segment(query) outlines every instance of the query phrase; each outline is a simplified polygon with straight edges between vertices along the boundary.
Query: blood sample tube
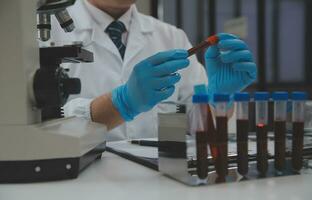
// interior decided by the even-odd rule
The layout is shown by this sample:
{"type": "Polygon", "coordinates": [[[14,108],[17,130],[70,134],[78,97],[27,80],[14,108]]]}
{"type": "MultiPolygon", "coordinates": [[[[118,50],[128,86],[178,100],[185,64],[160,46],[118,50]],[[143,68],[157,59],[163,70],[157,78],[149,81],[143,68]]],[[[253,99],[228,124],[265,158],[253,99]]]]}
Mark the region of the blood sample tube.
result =
{"type": "Polygon", "coordinates": [[[219,41],[219,39],[217,35],[212,35],[214,36],[211,36],[206,39],[194,47],[192,47],[192,48],[188,50],[189,56],[191,56],[198,52],[199,51],[203,49],[207,48],[212,45],[216,45],[219,41]]]}
{"type": "Polygon", "coordinates": [[[302,166],[303,157],[302,156],[303,148],[304,128],[304,108],[305,102],[307,99],[307,93],[303,92],[293,92],[292,95],[292,122],[293,128],[292,155],[292,167],[294,171],[294,172],[298,172],[301,170],[302,166]]]}
{"type": "Polygon", "coordinates": [[[250,97],[249,93],[245,92],[241,92],[243,93],[237,93],[234,95],[234,99],[236,104],[236,111],[237,119],[236,123],[237,129],[237,159],[238,171],[241,175],[245,176],[248,172],[248,143],[249,121],[249,105],[250,97]]]}
{"type": "MultiPolygon", "coordinates": [[[[206,106],[207,112],[207,132],[208,142],[208,146],[210,146],[210,150],[212,158],[215,162],[215,160],[217,156],[217,151],[215,134],[216,130],[215,129],[212,112],[210,106],[208,105],[206,106]]],[[[206,85],[202,84],[200,85],[196,85],[194,88],[194,93],[197,94],[203,94],[208,95],[206,85]]]]}
{"type": "Polygon", "coordinates": [[[268,115],[268,107],[269,93],[267,92],[256,92],[254,96],[256,105],[256,126],[257,148],[257,169],[261,177],[266,176],[266,175],[268,168],[268,115]]]}
{"type": "Polygon", "coordinates": [[[218,153],[218,149],[216,145],[216,130],[212,113],[210,106],[207,106],[207,117],[208,139],[208,146],[209,144],[211,154],[214,164],[216,164],[216,160],[218,153]]]}
{"type": "Polygon", "coordinates": [[[196,136],[196,146],[197,168],[197,174],[199,178],[200,179],[204,180],[207,178],[208,174],[208,151],[207,120],[207,107],[209,106],[208,101],[209,103],[209,97],[202,88],[206,86],[198,85],[200,86],[195,86],[195,94],[193,97],[194,111],[192,116],[192,120],[190,125],[191,127],[191,134],[196,136]]]}
{"type": "Polygon", "coordinates": [[[274,161],[275,169],[279,172],[283,171],[283,170],[285,166],[286,138],[286,127],[287,109],[288,93],[286,92],[273,92],[272,97],[274,101],[274,146],[275,150],[274,157],[275,163],[274,161]]]}
{"type": "Polygon", "coordinates": [[[223,94],[219,93],[221,94],[214,94],[214,101],[216,104],[216,143],[218,151],[217,157],[216,160],[216,171],[218,176],[217,181],[218,182],[225,182],[226,178],[226,176],[228,173],[228,123],[227,112],[227,108],[230,98],[231,97],[227,94],[223,94]]]}

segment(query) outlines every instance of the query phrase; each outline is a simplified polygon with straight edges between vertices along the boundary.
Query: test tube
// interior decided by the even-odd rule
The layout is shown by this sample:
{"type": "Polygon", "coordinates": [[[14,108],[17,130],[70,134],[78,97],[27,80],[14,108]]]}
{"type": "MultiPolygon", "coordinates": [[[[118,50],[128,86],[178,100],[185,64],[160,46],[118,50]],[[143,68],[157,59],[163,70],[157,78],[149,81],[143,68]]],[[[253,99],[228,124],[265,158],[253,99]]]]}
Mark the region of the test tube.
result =
{"type": "Polygon", "coordinates": [[[193,118],[191,124],[191,134],[196,136],[196,146],[197,168],[197,174],[199,179],[204,180],[207,178],[208,174],[208,143],[207,128],[208,130],[207,123],[207,107],[209,106],[208,101],[209,103],[209,97],[203,89],[206,86],[198,85],[200,86],[195,86],[195,94],[192,101],[194,105],[194,109],[193,118]]]}
{"type": "Polygon", "coordinates": [[[249,121],[249,105],[250,97],[249,93],[245,92],[241,92],[243,93],[237,93],[234,95],[234,99],[236,103],[236,111],[237,119],[236,123],[237,131],[237,158],[238,172],[243,176],[245,176],[248,172],[248,143],[249,121]]]}
{"type": "Polygon", "coordinates": [[[228,126],[227,109],[230,98],[231,97],[227,94],[223,94],[219,93],[220,94],[214,94],[214,101],[216,104],[216,143],[218,151],[217,157],[216,160],[216,170],[218,177],[216,182],[225,182],[226,178],[227,173],[228,175],[228,126]]]}
{"type": "Polygon", "coordinates": [[[194,47],[190,48],[188,51],[189,56],[191,56],[195,54],[199,51],[204,49],[207,48],[212,45],[216,45],[219,41],[219,39],[217,35],[212,35],[214,36],[211,36],[206,39],[194,47]]]}
{"type": "Polygon", "coordinates": [[[275,162],[274,163],[275,169],[279,172],[283,171],[284,167],[285,167],[286,139],[286,127],[287,109],[288,93],[286,92],[275,92],[271,95],[274,101],[274,150],[275,148],[274,158],[275,162]]]}
{"type": "Polygon", "coordinates": [[[268,107],[269,93],[267,92],[256,92],[254,96],[256,105],[256,126],[257,148],[257,169],[261,177],[266,176],[266,175],[268,168],[268,107]]]}
{"type": "MultiPolygon", "coordinates": [[[[214,164],[217,156],[217,151],[215,133],[216,132],[215,127],[213,117],[211,109],[209,105],[207,105],[206,107],[207,113],[207,117],[206,115],[207,121],[207,129],[208,145],[210,148],[211,155],[214,162],[214,164]]],[[[203,85],[198,85],[194,87],[195,94],[208,94],[206,85],[201,84],[203,85]]]]}
{"type": "Polygon", "coordinates": [[[303,158],[302,157],[303,148],[304,128],[304,108],[305,102],[307,99],[307,93],[303,92],[293,92],[292,95],[292,122],[293,128],[292,155],[292,167],[294,171],[294,172],[298,172],[301,171],[303,158]]]}

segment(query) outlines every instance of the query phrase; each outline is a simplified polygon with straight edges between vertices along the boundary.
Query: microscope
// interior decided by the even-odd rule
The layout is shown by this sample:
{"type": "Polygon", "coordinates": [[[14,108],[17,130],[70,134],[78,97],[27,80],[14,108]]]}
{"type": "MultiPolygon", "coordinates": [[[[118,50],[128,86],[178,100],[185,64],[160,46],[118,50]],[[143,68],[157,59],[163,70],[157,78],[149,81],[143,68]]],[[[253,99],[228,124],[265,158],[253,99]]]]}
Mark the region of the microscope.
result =
{"type": "Polygon", "coordinates": [[[75,3],[75,0],[1,0],[0,5],[0,47],[0,135],[0,183],[40,182],[76,178],[80,172],[96,160],[100,158],[105,149],[105,134],[107,130],[105,126],[77,117],[64,118],[62,108],[71,94],[80,94],[81,86],[80,80],[76,78],[71,78],[67,75],[67,71],[60,66],[63,63],[93,62],[93,54],[85,49],[80,45],[57,46],[40,48],[37,36],[43,41],[49,40],[51,27],[51,16],[54,15],[65,32],[70,32],[75,28],[74,23],[66,9],[75,3]]]}

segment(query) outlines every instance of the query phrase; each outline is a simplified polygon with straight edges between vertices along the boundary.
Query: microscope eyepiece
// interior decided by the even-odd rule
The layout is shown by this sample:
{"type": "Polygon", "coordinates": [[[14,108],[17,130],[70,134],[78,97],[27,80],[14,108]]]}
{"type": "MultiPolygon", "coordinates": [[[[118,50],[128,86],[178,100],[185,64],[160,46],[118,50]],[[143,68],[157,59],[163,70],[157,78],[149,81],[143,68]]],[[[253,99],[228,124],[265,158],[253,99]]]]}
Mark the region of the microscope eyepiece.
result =
{"type": "Polygon", "coordinates": [[[37,20],[38,38],[42,41],[48,41],[50,39],[51,23],[51,18],[50,14],[46,13],[39,13],[37,16],[37,20]]]}
{"type": "Polygon", "coordinates": [[[73,31],[75,27],[74,22],[66,9],[69,6],[73,5],[75,2],[75,0],[40,0],[39,2],[38,0],[37,16],[38,14],[37,20],[38,36],[41,41],[47,41],[50,39],[51,23],[51,15],[54,15],[65,32],[69,32],[73,31]]]}

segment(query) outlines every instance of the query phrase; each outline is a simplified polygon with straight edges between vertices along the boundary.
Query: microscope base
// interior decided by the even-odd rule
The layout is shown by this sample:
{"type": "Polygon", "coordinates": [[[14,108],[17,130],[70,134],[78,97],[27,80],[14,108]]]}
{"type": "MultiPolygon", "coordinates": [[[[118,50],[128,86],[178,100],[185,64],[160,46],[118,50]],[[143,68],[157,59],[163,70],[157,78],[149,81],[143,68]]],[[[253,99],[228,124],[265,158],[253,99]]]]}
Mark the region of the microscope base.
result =
{"type": "Polygon", "coordinates": [[[100,125],[81,118],[72,117],[74,118],[68,118],[48,121],[43,123],[31,125],[0,125],[0,183],[18,183],[35,182],[50,181],[76,178],[80,172],[97,159],[100,159],[102,154],[105,150],[105,138],[106,130],[105,126],[100,125]]]}
{"type": "Polygon", "coordinates": [[[69,158],[51,159],[43,160],[21,161],[0,161],[0,172],[1,170],[0,179],[0,183],[22,183],[41,182],[52,181],[77,178],[80,172],[81,172],[92,163],[101,158],[102,154],[105,150],[105,142],[83,156],[75,158],[69,158]]]}

